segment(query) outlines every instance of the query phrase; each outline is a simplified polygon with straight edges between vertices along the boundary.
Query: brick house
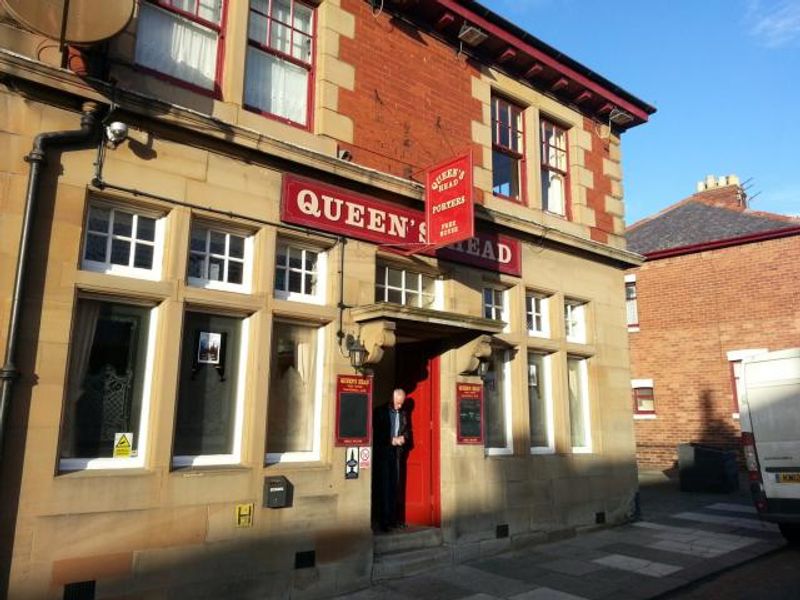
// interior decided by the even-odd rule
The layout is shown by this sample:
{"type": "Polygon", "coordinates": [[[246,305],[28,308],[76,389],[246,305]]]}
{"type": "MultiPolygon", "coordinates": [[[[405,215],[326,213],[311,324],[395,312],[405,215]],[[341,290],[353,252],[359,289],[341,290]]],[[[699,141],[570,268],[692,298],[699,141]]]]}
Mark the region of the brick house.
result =
{"type": "Polygon", "coordinates": [[[628,248],[646,256],[644,264],[626,273],[627,314],[631,356],[632,390],[639,468],[669,469],[675,464],[677,444],[691,442],[736,449],[739,435],[737,384],[740,361],[750,354],[797,346],[800,336],[800,219],[749,209],[746,193],[735,176],[710,178],[698,184],[698,192],[658,213],[632,225],[627,230],[628,248]]]}
{"type": "Polygon", "coordinates": [[[623,294],[624,272],[641,259],[625,249],[620,136],[647,121],[654,108],[473,1],[139,0],[128,4],[133,18],[105,44],[68,49],[63,62],[57,44],[4,12],[0,19],[0,307],[3,400],[0,418],[0,590],[13,598],[316,597],[355,589],[386,573],[381,536],[373,532],[372,465],[352,453],[370,445],[369,435],[341,435],[362,404],[345,411],[341,386],[371,373],[373,405],[385,402],[399,385],[413,398],[414,447],[409,451],[405,519],[417,529],[402,543],[422,562],[462,560],[580,528],[625,519],[637,487],[623,294]],[[396,250],[425,245],[425,169],[462,154],[470,154],[476,211],[475,236],[459,244],[410,256],[396,250]],[[294,486],[292,503],[279,509],[264,488],[277,476],[294,486]],[[483,406],[465,410],[464,389],[483,392],[483,406]]]}

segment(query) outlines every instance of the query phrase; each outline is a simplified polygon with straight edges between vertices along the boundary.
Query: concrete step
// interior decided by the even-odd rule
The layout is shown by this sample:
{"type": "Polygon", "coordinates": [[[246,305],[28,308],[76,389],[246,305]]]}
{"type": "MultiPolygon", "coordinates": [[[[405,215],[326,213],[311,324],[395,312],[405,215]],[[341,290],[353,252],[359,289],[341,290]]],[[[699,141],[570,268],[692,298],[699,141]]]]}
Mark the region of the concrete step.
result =
{"type": "Polygon", "coordinates": [[[374,555],[385,555],[404,552],[412,550],[442,546],[443,542],[442,534],[440,528],[426,527],[416,527],[412,526],[406,529],[395,530],[390,533],[378,534],[374,536],[374,555]]]}
{"type": "Polygon", "coordinates": [[[372,578],[374,582],[408,576],[452,564],[452,549],[444,545],[419,549],[374,556],[372,578]]]}

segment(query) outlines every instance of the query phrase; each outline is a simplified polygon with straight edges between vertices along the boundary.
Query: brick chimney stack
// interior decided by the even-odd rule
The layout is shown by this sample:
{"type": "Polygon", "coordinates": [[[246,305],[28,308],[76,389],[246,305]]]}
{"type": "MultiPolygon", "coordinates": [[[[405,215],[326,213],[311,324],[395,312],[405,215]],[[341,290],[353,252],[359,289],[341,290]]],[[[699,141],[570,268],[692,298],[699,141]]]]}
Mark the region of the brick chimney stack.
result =
{"type": "Polygon", "coordinates": [[[695,198],[696,199],[712,204],[743,209],[747,209],[747,195],[740,183],[740,179],[737,175],[731,174],[731,175],[716,177],[713,175],[708,175],[704,180],[697,183],[695,198]]]}

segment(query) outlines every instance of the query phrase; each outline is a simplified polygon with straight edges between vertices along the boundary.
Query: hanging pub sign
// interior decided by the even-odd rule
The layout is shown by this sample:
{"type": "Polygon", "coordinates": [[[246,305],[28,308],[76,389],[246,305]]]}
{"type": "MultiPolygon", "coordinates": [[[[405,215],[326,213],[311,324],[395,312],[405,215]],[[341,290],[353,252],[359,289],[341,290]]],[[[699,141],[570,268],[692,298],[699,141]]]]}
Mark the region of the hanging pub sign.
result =
{"type": "Polygon", "coordinates": [[[457,443],[462,444],[483,444],[483,384],[457,383],[456,388],[457,428],[457,443]]]}
{"type": "Polygon", "coordinates": [[[371,430],[372,384],[371,377],[352,375],[338,375],[337,380],[336,425],[336,446],[365,446],[370,444],[371,430]]]}
{"type": "Polygon", "coordinates": [[[424,254],[455,262],[516,276],[521,275],[521,247],[518,240],[495,232],[475,231],[473,237],[433,250],[428,249],[426,215],[421,211],[355,193],[339,187],[289,174],[284,174],[281,207],[281,221],[399,249],[418,249],[424,254]]]}
{"type": "Polygon", "coordinates": [[[472,157],[470,153],[447,161],[426,171],[426,189],[425,194],[427,241],[430,246],[439,247],[471,239],[474,235],[473,172],[472,157]]]}

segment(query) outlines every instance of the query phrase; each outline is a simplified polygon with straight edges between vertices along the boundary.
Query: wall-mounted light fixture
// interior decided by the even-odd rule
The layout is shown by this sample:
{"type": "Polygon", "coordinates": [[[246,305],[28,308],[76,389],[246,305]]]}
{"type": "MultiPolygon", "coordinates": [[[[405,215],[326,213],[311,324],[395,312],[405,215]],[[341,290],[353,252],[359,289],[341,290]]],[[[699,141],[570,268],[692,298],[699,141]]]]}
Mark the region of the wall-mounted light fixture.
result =
{"type": "Polygon", "coordinates": [[[482,43],[488,38],[488,34],[477,27],[466,22],[465,21],[462,25],[458,35],[458,39],[470,47],[476,47],[482,43]]]}
{"type": "Polygon", "coordinates": [[[367,350],[360,339],[348,333],[344,340],[345,348],[352,367],[356,370],[362,370],[367,354],[367,350]]]}
{"type": "Polygon", "coordinates": [[[489,371],[489,360],[480,360],[477,368],[476,373],[482,380],[486,377],[489,371]]]}

